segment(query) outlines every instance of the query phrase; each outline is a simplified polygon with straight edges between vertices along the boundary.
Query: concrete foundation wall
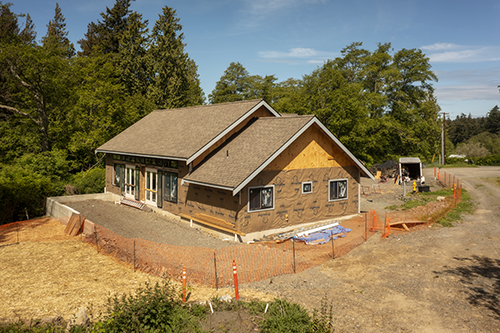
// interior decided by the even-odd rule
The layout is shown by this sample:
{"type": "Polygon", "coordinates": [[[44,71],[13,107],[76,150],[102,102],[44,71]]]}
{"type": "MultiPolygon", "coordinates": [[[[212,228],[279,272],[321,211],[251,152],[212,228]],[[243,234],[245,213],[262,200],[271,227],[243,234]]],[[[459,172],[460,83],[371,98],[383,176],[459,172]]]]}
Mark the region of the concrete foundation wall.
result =
{"type": "Polygon", "coordinates": [[[73,209],[63,204],[69,202],[73,202],[89,200],[94,199],[106,201],[111,201],[111,202],[120,200],[121,196],[111,193],[97,193],[95,194],[90,194],[67,196],[51,197],[47,198],[46,205],[46,214],[54,218],[67,217],[71,216],[74,213],[78,213],[73,209]]]}

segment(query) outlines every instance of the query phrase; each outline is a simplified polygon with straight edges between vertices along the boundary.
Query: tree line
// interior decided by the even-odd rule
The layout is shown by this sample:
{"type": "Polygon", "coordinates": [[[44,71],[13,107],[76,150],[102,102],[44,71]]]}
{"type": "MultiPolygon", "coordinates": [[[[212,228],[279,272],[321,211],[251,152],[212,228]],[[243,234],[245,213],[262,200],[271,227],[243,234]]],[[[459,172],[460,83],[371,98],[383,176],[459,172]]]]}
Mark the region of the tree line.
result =
{"type": "Polygon", "coordinates": [[[462,155],[469,159],[483,158],[490,155],[494,155],[499,156],[498,160],[500,161],[500,110],[498,106],[494,106],[485,117],[478,117],[474,118],[470,115],[461,114],[453,120],[449,119],[446,120],[447,134],[447,150],[453,152],[458,155],[462,155]]]}
{"type": "Polygon", "coordinates": [[[96,22],[90,22],[82,39],[78,41],[79,52],[69,40],[62,8],[56,3],[54,18],[47,24],[46,34],[38,41],[30,15],[15,14],[10,3],[0,3],[0,212],[0,224],[29,216],[42,215],[45,196],[101,191],[104,186],[103,156],[96,156],[95,149],[155,109],[171,108],[263,98],[280,113],[313,114],[359,158],[368,165],[401,156],[418,156],[428,161],[439,150],[441,126],[438,107],[432,85],[437,79],[425,54],[419,49],[394,50],[390,43],[381,43],[371,52],[360,42],[351,43],[341,51],[341,56],[327,61],[312,72],[299,79],[289,79],[279,82],[274,75],[252,75],[238,62],[231,63],[206,99],[200,85],[197,64],[188,55],[180,21],[173,8],[165,6],[152,26],[137,12],[130,9],[131,0],[115,0],[113,7],[105,9],[96,22]]]}

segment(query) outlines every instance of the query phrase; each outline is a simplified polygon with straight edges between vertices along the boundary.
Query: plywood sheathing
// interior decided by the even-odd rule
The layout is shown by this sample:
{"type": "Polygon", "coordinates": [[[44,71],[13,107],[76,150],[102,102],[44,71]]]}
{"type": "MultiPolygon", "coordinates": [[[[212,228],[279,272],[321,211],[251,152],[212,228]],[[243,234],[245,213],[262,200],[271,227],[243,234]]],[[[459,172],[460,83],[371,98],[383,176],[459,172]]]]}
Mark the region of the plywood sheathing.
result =
{"type": "Polygon", "coordinates": [[[315,168],[333,167],[350,166],[354,164],[345,154],[341,149],[336,146],[334,142],[321,131],[318,126],[314,125],[310,127],[272,162],[264,170],[293,170],[315,168]]]}

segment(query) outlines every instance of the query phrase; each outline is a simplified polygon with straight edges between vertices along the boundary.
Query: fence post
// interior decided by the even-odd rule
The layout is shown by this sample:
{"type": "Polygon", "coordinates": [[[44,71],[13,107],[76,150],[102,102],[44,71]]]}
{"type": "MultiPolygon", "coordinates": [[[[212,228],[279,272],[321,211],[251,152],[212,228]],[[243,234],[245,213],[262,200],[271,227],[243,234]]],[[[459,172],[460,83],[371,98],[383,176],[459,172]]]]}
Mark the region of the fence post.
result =
{"type": "Polygon", "coordinates": [[[365,211],[365,241],[367,241],[367,214],[365,211]]]}
{"type": "Polygon", "coordinates": [[[214,250],[214,262],[215,278],[215,282],[216,290],[218,290],[218,283],[217,270],[216,253],[214,250]]]}
{"type": "Polygon", "coordinates": [[[238,300],[239,300],[238,283],[237,273],[235,260],[233,258],[233,275],[234,279],[235,293],[235,299],[238,300]]]}
{"type": "Polygon", "coordinates": [[[296,258],[295,247],[295,243],[293,239],[292,238],[293,250],[293,268],[295,274],[296,272],[296,258]]]}
{"type": "Polygon", "coordinates": [[[183,267],[182,278],[182,302],[185,303],[186,301],[186,269],[187,268],[183,267]]]}

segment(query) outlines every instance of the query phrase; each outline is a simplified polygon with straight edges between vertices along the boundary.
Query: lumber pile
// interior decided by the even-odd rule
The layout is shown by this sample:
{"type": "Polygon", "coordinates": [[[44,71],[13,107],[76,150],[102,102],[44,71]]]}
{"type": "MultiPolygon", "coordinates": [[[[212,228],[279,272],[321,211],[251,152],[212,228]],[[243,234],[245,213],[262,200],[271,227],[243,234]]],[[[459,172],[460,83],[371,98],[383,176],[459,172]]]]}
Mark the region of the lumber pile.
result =
{"type": "Polygon", "coordinates": [[[66,235],[75,236],[81,233],[83,229],[83,223],[85,219],[79,214],[77,214],[73,213],[65,229],[65,233],[66,235]]]}

